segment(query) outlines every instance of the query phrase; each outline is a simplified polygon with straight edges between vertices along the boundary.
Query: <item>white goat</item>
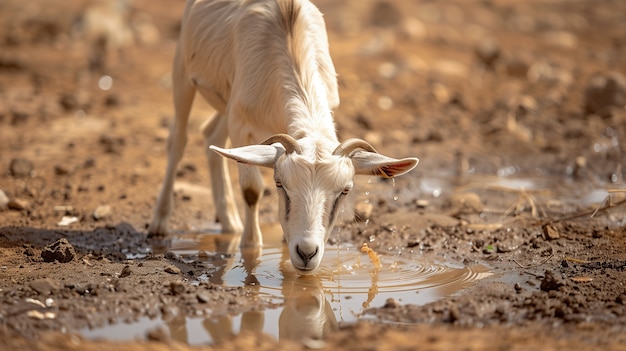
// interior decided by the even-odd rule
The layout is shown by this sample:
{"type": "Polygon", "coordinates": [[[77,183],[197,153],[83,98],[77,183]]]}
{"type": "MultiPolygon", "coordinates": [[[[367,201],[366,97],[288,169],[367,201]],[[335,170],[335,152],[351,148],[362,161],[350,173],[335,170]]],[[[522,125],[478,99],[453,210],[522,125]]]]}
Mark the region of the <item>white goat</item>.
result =
{"type": "Polygon", "coordinates": [[[241,232],[242,228],[231,186],[225,159],[217,154],[239,161],[239,180],[246,207],[241,247],[261,247],[262,240],[258,217],[258,208],[263,189],[263,181],[257,166],[274,168],[274,178],[279,196],[279,217],[289,251],[292,265],[302,274],[310,274],[317,268],[323,255],[325,244],[333,228],[346,194],[351,190],[355,173],[391,177],[406,173],[417,165],[418,158],[393,159],[379,154],[366,141],[351,139],[339,144],[331,111],[339,105],[336,75],[329,53],[327,36],[322,15],[314,5],[306,0],[258,0],[254,1],[188,0],[184,13],[180,37],[173,64],[173,85],[175,117],[168,143],[168,164],[164,181],[149,228],[150,236],[168,235],[167,223],[172,207],[172,190],[176,168],[185,148],[188,117],[196,90],[218,111],[215,117],[203,127],[217,218],[225,232],[241,232]],[[234,148],[224,149],[229,137],[234,148]]]}

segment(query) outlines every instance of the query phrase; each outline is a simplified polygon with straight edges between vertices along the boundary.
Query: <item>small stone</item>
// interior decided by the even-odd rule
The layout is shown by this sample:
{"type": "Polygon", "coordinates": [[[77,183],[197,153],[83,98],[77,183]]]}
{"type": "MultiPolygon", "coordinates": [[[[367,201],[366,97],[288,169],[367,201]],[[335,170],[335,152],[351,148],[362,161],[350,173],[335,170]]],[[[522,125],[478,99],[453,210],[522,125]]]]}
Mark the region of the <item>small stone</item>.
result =
{"type": "Polygon", "coordinates": [[[185,293],[186,289],[185,285],[183,283],[175,281],[171,282],[170,283],[170,290],[173,295],[179,295],[185,293]]]}
{"type": "Polygon", "coordinates": [[[63,165],[58,165],[54,166],[54,171],[55,175],[65,175],[69,174],[69,170],[63,165]]]}
{"type": "Polygon", "coordinates": [[[387,298],[384,305],[383,304],[383,308],[397,308],[401,306],[394,298],[387,298]]]}
{"type": "Polygon", "coordinates": [[[415,203],[418,208],[425,208],[429,206],[429,201],[424,199],[417,199],[419,200],[415,200],[415,203]]]}
{"type": "Polygon", "coordinates": [[[146,335],[146,338],[151,341],[162,342],[167,342],[170,340],[170,336],[168,331],[167,328],[163,327],[164,326],[159,326],[149,330],[146,335]]]}
{"type": "Polygon", "coordinates": [[[8,202],[7,206],[9,209],[19,211],[23,210],[28,209],[30,203],[26,200],[20,199],[12,199],[8,202]]]}
{"type": "Polygon", "coordinates": [[[8,197],[3,190],[0,189],[0,211],[7,209],[10,201],[8,197]]]}
{"type": "Polygon", "coordinates": [[[198,293],[197,293],[196,297],[199,303],[206,303],[210,301],[211,299],[211,295],[205,292],[200,292],[198,293]]]}
{"type": "Polygon", "coordinates": [[[451,196],[447,200],[444,205],[450,212],[452,216],[465,215],[470,214],[474,214],[479,213],[483,211],[483,205],[481,199],[477,194],[469,192],[462,193],[456,193],[451,196]]]}
{"type": "Polygon", "coordinates": [[[54,293],[60,290],[61,286],[59,282],[55,280],[48,278],[38,279],[30,282],[29,287],[35,291],[40,295],[49,295],[54,293]]]}
{"type": "Polygon", "coordinates": [[[43,312],[36,310],[29,310],[26,315],[30,318],[41,320],[48,319],[52,319],[56,318],[56,314],[52,312],[43,312]]]}
{"type": "Polygon", "coordinates": [[[456,321],[460,319],[461,315],[459,308],[455,305],[454,305],[450,308],[449,313],[449,319],[450,323],[454,323],[456,321]]]}
{"type": "Polygon", "coordinates": [[[562,285],[563,287],[564,283],[560,278],[556,277],[552,271],[546,269],[543,280],[541,281],[540,288],[543,291],[547,291],[558,290],[562,285]]]}
{"type": "Polygon", "coordinates": [[[493,69],[496,62],[500,56],[500,49],[498,45],[494,42],[489,40],[484,40],[477,44],[475,49],[475,53],[479,60],[488,68],[493,69]]]}
{"type": "Polygon", "coordinates": [[[181,272],[181,271],[178,267],[174,266],[168,266],[163,270],[166,272],[172,274],[180,274],[181,272]]]}
{"type": "Polygon", "coordinates": [[[106,218],[110,216],[112,212],[111,206],[109,205],[101,205],[96,208],[93,214],[93,218],[96,220],[100,220],[106,218]]]}
{"type": "Polygon", "coordinates": [[[119,276],[121,278],[125,277],[130,276],[131,272],[132,272],[129,265],[126,265],[122,270],[119,276]]]}
{"type": "Polygon", "coordinates": [[[68,226],[79,221],[78,217],[74,216],[63,216],[59,222],[56,224],[59,226],[68,226]]]}
{"type": "Polygon", "coordinates": [[[545,225],[544,225],[542,229],[543,229],[544,238],[547,240],[555,240],[560,238],[560,235],[558,231],[554,226],[547,224],[545,225]]]}
{"type": "Polygon", "coordinates": [[[519,283],[515,283],[514,288],[516,292],[521,292],[523,288],[521,286],[519,283]]]}
{"type": "Polygon", "coordinates": [[[76,256],[76,252],[74,248],[67,239],[62,238],[47,246],[42,250],[41,255],[42,259],[46,262],[52,262],[57,261],[61,263],[65,263],[74,260],[76,256]]]}
{"type": "Polygon", "coordinates": [[[585,92],[585,111],[589,114],[596,114],[605,117],[609,116],[611,109],[615,107],[623,109],[626,105],[626,79],[623,74],[616,72],[611,72],[607,74],[598,73],[592,76],[588,83],[585,92]]]}
{"type": "Polygon", "coordinates": [[[34,169],[33,163],[29,160],[21,158],[15,158],[11,160],[9,171],[13,177],[26,177],[31,176],[34,169]]]}

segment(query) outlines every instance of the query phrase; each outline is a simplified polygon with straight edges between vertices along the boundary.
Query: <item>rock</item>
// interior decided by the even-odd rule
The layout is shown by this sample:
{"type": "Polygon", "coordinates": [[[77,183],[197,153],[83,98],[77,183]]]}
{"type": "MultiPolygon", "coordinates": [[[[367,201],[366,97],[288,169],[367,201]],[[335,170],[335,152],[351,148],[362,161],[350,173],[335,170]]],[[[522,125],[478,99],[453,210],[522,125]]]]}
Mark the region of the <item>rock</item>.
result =
{"type": "Polygon", "coordinates": [[[206,303],[210,301],[211,301],[211,296],[209,293],[205,292],[200,292],[196,294],[196,299],[197,297],[198,302],[202,303],[206,303]]]}
{"type": "Polygon", "coordinates": [[[181,271],[178,267],[174,266],[168,266],[163,270],[166,272],[172,274],[180,274],[181,272],[181,271]]]}
{"type": "Polygon", "coordinates": [[[542,227],[543,231],[544,237],[547,240],[552,240],[559,239],[560,235],[558,231],[554,226],[547,224],[542,227]]]}
{"type": "Polygon", "coordinates": [[[170,336],[168,330],[163,326],[159,326],[149,330],[146,335],[147,340],[152,341],[164,343],[170,341],[170,336]]]}
{"type": "Polygon", "coordinates": [[[79,221],[79,218],[75,216],[63,216],[59,222],[56,224],[59,226],[68,226],[79,221]]]}
{"type": "Polygon", "coordinates": [[[589,114],[597,114],[604,117],[610,116],[611,108],[617,107],[623,109],[626,105],[626,78],[621,73],[613,71],[607,74],[599,73],[592,76],[587,84],[585,92],[585,112],[589,114]]]}
{"type": "Polygon", "coordinates": [[[42,259],[46,262],[52,262],[57,261],[61,263],[65,263],[74,260],[76,256],[76,252],[74,248],[67,239],[62,238],[47,246],[42,250],[41,255],[42,259]]]}
{"type": "Polygon", "coordinates": [[[576,35],[567,31],[556,30],[547,32],[543,35],[543,39],[547,44],[565,49],[575,49],[578,45],[578,39],[576,35]]]}
{"type": "Polygon", "coordinates": [[[91,99],[90,95],[86,92],[79,92],[77,93],[64,93],[59,99],[59,103],[64,110],[68,112],[79,110],[86,110],[90,108],[91,104],[91,99]]]}
{"type": "Polygon", "coordinates": [[[552,271],[546,269],[543,280],[541,281],[540,288],[543,291],[547,291],[558,290],[562,285],[563,287],[564,283],[560,278],[556,277],[552,271]]]}
{"type": "Polygon", "coordinates": [[[172,294],[173,295],[179,295],[185,293],[186,289],[185,285],[183,283],[175,281],[174,281],[170,283],[169,287],[172,294]]]}
{"type": "Polygon", "coordinates": [[[126,265],[122,270],[119,276],[121,278],[125,277],[130,276],[132,272],[130,268],[130,266],[126,265]]]}
{"type": "Polygon", "coordinates": [[[93,214],[93,218],[96,220],[100,220],[106,218],[110,216],[112,212],[111,206],[109,205],[101,205],[96,208],[93,214]]]}
{"type": "Polygon", "coordinates": [[[530,67],[532,63],[532,57],[523,54],[519,54],[514,57],[509,59],[505,64],[505,68],[506,72],[509,76],[520,78],[527,77],[528,72],[530,67]]]}
{"type": "Polygon", "coordinates": [[[55,293],[61,289],[61,285],[58,281],[48,278],[38,279],[30,282],[29,287],[35,291],[40,295],[49,295],[55,293]]]}
{"type": "Polygon", "coordinates": [[[9,202],[10,202],[8,197],[3,190],[0,189],[0,211],[7,209],[8,207],[9,202]]]}
{"type": "Polygon", "coordinates": [[[10,209],[18,211],[28,209],[29,205],[30,205],[28,201],[23,199],[12,199],[8,201],[7,207],[10,209]]]}
{"type": "Polygon", "coordinates": [[[483,209],[483,205],[481,200],[479,196],[474,193],[468,192],[466,193],[456,193],[451,196],[445,201],[444,207],[448,209],[453,216],[480,213],[483,209]]]}
{"type": "Polygon", "coordinates": [[[493,69],[496,61],[499,59],[501,51],[499,46],[495,42],[488,40],[484,40],[479,42],[475,48],[475,54],[482,64],[491,69],[493,69]]]}
{"type": "Polygon", "coordinates": [[[34,167],[31,161],[23,158],[15,158],[11,160],[9,171],[13,177],[26,177],[31,176],[34,169],[34,167]]]}

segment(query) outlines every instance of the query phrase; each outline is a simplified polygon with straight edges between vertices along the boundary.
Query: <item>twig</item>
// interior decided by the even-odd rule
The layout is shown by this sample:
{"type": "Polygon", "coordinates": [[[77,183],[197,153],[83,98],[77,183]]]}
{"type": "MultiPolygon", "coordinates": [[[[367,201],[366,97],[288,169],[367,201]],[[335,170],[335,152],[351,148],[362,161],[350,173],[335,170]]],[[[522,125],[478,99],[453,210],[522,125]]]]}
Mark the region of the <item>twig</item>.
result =
{"type": "Polygon", "coordinates": [[[525,269],[537,267],[544,264],[554,257],[554,254],[551,254],[551,255],[541,262],[536,264],[532,265],[525,266],[519,263],[517,260],[513,259],[513,263],[514,261],[520,268],[525,269]]]}

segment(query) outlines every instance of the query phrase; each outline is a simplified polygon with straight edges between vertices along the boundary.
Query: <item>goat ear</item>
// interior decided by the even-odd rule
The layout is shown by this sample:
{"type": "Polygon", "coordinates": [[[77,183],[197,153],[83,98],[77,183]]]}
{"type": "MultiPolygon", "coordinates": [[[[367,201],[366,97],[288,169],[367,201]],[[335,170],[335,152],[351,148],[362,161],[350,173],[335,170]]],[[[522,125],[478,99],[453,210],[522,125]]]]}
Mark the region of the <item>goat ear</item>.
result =
{"type": "Polygon", "coordinates": [[[351,157],[355,170],[355,174],[364,175],[374,175],[386,178],[392,178],[407,173],[417,166],[419,159],[411,157],[412,158],[395,159],[376,153],[361,151],[356,151],[351,157]]]}
{"type": "Polygon", "coordinates": [[[209,148],[214,151],[223,156],[245,164],[273,168],[276,160],[283,154],[285,150],[282,146],[264,145],[253,145],[227,149],[220,148],[212,145],[209,148]]]}

